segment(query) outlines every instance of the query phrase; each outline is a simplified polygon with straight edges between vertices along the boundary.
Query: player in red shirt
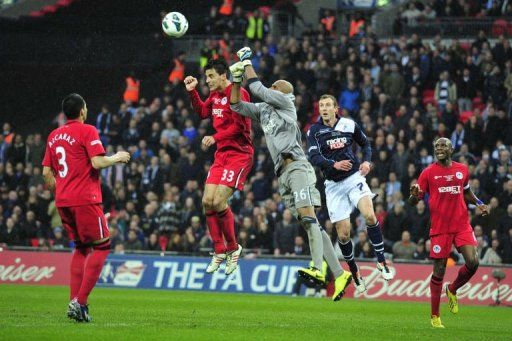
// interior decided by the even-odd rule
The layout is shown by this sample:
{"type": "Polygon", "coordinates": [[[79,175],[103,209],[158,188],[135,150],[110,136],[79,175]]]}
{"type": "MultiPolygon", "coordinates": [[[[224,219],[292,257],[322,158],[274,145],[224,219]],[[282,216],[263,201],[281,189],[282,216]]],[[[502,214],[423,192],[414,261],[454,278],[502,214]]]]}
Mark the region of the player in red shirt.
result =
{"type": "Polygon", "coordinates": [[[443,280],[447,263],[453,243],[464,258],[466,263],[459,270],[456,280],[444,288],[449,299],[450,311],[455,314],[459,312],[456,293],[458,288],[467,283],[476,272],[479,265],[478,256],[476,247],[477,243],[469,219],[466,202],[476,205],[483,215],[488,214],[488,207],[474,195],[469,186],[468,166],[451,160],[453,149],[450,139],[440,138],[434,142],[434,150],[437,161],[423,170],[416,184],[411,186],[410,191],[409,203],[415,205],[428,193],[428,201],[431,217],[431,226],[430,231],[431,245],[430,256],[434,262],[434,267],[430,285],[431,295],[431,323],[433,327],[444,328],[440,320],[439,307],[443,280]]]}
{"type": "Polygon", "coordinates": [[[45,154],[42,165],[45,182],[50,189],[55,191],[56,204],[64,226],[68,233],[70,239],[75,240],[75,249],[71,260],[70,301],[68,308],[68,317],[81,322],[89,322],[91,319],[88,313],[87,299],[98,279],[110,250],[109,229],[101,206],[102,199],[99,170],[113,165],[117,163],[125,163],[129,161],[130,157],[129,153],[122,151],[112,156],[105,156],[105,152],[95,127],[84,123],[87,117],[87,107],[83,98],[77,94],[70,94],[62,101],[62,109],[68,120],[66,124],[52,131],[48,137],[45,154]]]}
{"type": "MultiPolygon", "coordinates": [[[[190,99],[195,111],[200,115],[201,119],[211,118],[216,132],[213,136],[205,136],[201,142],[207,147],[217,144],[214,162],[207,176],[202,202],[205,212],[210,234],[214,245],[214,253],[206,272],[211,273],[217,271],[221,263],[226,260],[226,274],[228,275],[235,271],[242,248],[236,241],[233,213],[227,203],[235,189],[242,190],[253,163],[253,149],[251,137],[251,119],[231,112],[229,101],[232,85],[227,77],[228,65],[222,60],[210,60],[204,68],[206,79],[210,94],[206,101],[202,101],[196,89],[198,82],[196,78],[188,75],[184,80],[190,99]]],[[[244,101],[250,101],[248,92],[242,89],[242,97],[244,101]]]]}

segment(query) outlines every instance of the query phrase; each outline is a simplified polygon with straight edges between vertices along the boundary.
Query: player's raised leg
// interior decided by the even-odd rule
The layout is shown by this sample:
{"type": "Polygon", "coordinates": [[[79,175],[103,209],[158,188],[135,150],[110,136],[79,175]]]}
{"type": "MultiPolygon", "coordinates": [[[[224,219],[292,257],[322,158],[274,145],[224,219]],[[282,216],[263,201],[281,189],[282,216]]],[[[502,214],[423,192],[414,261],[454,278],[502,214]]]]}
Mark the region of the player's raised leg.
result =
{"type": "MultiPolygon", "coordinates": [[[[394,275],[387,265],[384,253],[384,246],[382,232],[374,211],[371,195],[365,195],[358,200],[358,208],[365,220],[367,227],[367,233],[374,250],[377,257],[377,267],[385,280],[389,280],[393,279],[394,275]]],[[[367,186],[365,181],[363,185],[367,186]]]]}
{"type": "Polygon", "coordinates": [[[222,262],[226,259],[226,247],[219,221],[219,218],[213,204],[216,191],[218,185],[214,184],[206,184],[202,200],[203,207],[205,211],[207,224],[214,248],[214,251],[212,255],[212,259],[206,270],[207,273],[212,273],[217,271],[222,262]]]}
{"type": "Polygon", "coordinates": [[[432,327],[437,328],[444,328],[440,318],[440,299],[442,291],[442,285],[446,267],[447,258],[439,258],[434,260],[434,267],[433,272],[430,283],[431,297],[431,323],[432,327]]]}
{"type": "MultiPolygon", "coordinates": [[[[458,289],[470,280],[476,272],[479,265],[478,254],[475,246],[471,245],[464,245],[458,248],[462,254],[465,260],[465,264],[461,266],[459,270],[456,278],[451,284],[447,285],[445,289],[449,302],[450,311],[455,314],[459,313],[458,312],[458,300],[456,294],[458,289]]],[[[471,230],[470,235],[474,234],[471,230]]]]}
{"type": "Polygon", "coordinates": [[[338,237],[338,243],[343,256],[348,266],[354,280],[354,283],[358,292],[362,293],[362,292],[366,291],[366,285],[364,280],[361,276],[358,267],[354,258],[354,249],[352,241],[350,237],[350,233],[351,229],[350,219],[347,218],[342,220],[335,223],[337,231],[338,237]]]}

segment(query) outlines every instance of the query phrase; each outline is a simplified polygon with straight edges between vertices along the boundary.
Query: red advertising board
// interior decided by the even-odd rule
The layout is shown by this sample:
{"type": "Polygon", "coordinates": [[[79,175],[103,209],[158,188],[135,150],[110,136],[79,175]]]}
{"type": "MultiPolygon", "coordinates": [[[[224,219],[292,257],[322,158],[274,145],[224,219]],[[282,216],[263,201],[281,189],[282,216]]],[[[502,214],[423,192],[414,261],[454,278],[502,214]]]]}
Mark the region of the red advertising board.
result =
{"type": "MultiPolygon", "coordinates": [[[[403,301],[415,301],[430,302],[430,278],[432,271],[432,264],[400,264],[394,263],[391,268],[396,273],[395,278],[391,281],[387,282],[383,279],[373,263],[360,263],[360,268],[362,275],[365,279],[367,287],[367,291],[362,294],[355,292],[353,285],[348,288],[345,297],[392,300],[403,301]]],[[[464,304],[481,305],[488,305],[495,302],[498,285],[497,281],[492,275],[493,270],[498,267],[494,267],[480,266],[476,274],[471,280],[458,290],[457,294],[459,301],[464,304]]],[[[499,293],[500,301],[504,303],[508,303],[512,302],[512,268],[508,267],[499,267],[505,273],[505,278],[499,283],[499,293]]],[[[451,282],[456,278],[458,270],[460,266],[456,265],[447,268],[444,280],[444,284],[451,282]]]]}
{"type": "Polygon", "coordinates": [[[0,283],[38,284],[45,285],[67,285],[69,282],[69,266],[71,258],[71,253],[29,252],[24,252],[0,251],[0,283]]]}

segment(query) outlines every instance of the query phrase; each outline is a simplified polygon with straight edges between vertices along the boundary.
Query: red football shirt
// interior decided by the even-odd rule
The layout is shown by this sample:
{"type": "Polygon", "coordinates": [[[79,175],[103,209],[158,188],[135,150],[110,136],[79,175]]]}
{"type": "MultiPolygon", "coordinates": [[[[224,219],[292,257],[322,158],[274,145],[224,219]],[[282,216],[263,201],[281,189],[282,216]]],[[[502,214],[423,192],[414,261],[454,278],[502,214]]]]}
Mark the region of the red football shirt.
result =
{"type": "Polygon", "coordinates": [[[431,218],[431,223],[430,236],[447,233],[455,233],[471,228],[467,208],[464,197],[464,190],[469,188],[469,183],[468,168],[463,164],[452,161],[451,167],[443,167],[437,162],[432,164],[422,171],[418,180],[418,184],[423,192],[429,194],[429,207],[431,218]]]}
{"type": "MultiPolygon", "coordinates": [[[[216,139],[217,151],[220,153],[229,150],[236,150],[240,152],[253,154],[253,149],[251,137],[251,119],[238,114],[231,110],[229,100],[232,86],[231,84],[223,91],[212,91],[204,103],[200,98],[198,92],[194,89],[188,93],[195,111],[199,114],[202,119],[212,118],[214,128],[217,132],[212,136],[216,139]]],[[[250,97],[247,91],[241,88],[241,97],[243,101],[250,101],[250,97]]]]}
{"type": "Polygon", "coordinates": [[[97,130],[94,126],[87,124],[83,124],[76,120],[70,120],[64,125],[52,131],[48,137],[45,154],[42,165],[52,168],[56,179],[56,206],[61,207],[80,206],[90,204],[102,203],[102,198],[99,171],[93,168],[90,159],[95,156],[104,155],[105,151],[100,140],[97,130]]]}

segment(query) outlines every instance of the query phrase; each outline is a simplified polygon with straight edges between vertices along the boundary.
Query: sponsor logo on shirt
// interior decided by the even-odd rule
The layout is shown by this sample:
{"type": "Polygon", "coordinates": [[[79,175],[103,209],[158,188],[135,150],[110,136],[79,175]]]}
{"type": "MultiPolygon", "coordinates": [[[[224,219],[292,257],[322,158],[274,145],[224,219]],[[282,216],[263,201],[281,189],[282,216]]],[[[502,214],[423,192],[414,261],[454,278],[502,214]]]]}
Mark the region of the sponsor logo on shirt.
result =
{"type": "Polygon", "coordinates": [[[448,186],[444,187],[439,187],[438,189],[439,193],[444,193],[457,194],[461,193],[461,186],[448,186]]]}
{"type": "Polygon", "coordinates": [[[223,109],[212,109],[212,116],[219,117],[217,118],[221,118],[225,117],[223,115],[223,109]]]}
{"type": "Polygon", "coordinates": [[[346,143],[347,143],[347,139],[345,137],[341,137],[339,138],[331,139],[326,141],[327,145],[331,148],[329,149],[339,149],[344,148],[346,143]]]}
{"type": "Polygon", "coordinates": [[[273,130],[277,125],[274,119],[269,119],[267,123],[265,125],[262,121],[262,128],[265,134],[266,133],[271,133],[273,130]]]}

